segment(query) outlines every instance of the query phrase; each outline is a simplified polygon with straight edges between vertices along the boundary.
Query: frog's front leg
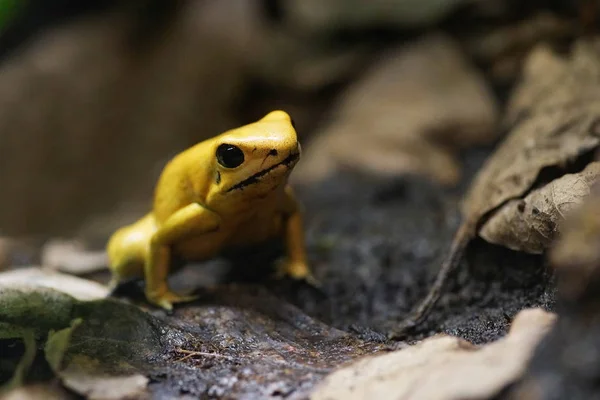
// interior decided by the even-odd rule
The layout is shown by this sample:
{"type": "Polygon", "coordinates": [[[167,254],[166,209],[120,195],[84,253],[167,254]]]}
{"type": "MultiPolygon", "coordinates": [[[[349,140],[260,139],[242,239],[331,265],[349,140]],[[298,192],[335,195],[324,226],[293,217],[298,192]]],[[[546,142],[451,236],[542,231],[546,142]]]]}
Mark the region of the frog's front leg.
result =
{"type": "Polygon", "coordinates": [[[283,264],[280,273],[287,275],[295,279],[302,279],[314,286],[319,286],[319,282],[314,277],[308,266],[305,245],[303,221],[299,206],[293,194],[292,190],[288,187],[286,190],[286,211],[284,219],[284,230],[287,258],[283,264]]]}
{"type": "Polygon", "coordinates": [[[180,241],[190,237],[212,232],[218,229],[220,221],[218,215],[199,204],[193,203],[176,212],[155,232],[150,241],[150,247],[144,269],[146,287],[145,292],[148,301],[165,309],[172,309],[172,303],[190,301],[196,298],[195,296],[184,296],[174,293],[169,289],[167,279],[170,267],[171,249],[173,245],[180,241]]]}

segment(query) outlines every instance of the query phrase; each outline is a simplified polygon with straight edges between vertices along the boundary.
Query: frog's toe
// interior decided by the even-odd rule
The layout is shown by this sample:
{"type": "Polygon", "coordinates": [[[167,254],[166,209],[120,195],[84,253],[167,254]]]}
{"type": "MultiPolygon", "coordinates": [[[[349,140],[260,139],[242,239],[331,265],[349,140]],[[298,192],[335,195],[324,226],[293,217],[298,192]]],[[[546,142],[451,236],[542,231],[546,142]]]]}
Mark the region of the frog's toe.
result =
{"type": "Polygon", "coordinates": [[[173,292],[165,292],[160,296],[154,299],[150,298],[149,299],[150,302],[168,311],[172,311],[173,307],[173,304],[179,303],[190,302],[195,300],[200,297],[196,295],[180,295],[173,292]]]}
{"type": "Polygon", "coordinates": [[[314,277],[312,273],[308,267],[305,263],[297,262],[282,262],[279,266],[276,275],[277,278],[289,277],[296,280],[302,280],[314,287],[319,288],[321,287],[321,283],[314,277]]]}
{"type": "Polygon", "coordinates": [[[173,303],[166,299],[161,299],[154,303],[156,304],[157,306],[169,312],[171,312],[173,309],[173,303]]]}
{"type": "Polygon", "coordinates": [[[320,281],[311,274],[313,273],[310,273],[308,274],[302,278],[305,282],[314,287],[319,289],[322,288],[322,284],[321,281],[320,281]]]}

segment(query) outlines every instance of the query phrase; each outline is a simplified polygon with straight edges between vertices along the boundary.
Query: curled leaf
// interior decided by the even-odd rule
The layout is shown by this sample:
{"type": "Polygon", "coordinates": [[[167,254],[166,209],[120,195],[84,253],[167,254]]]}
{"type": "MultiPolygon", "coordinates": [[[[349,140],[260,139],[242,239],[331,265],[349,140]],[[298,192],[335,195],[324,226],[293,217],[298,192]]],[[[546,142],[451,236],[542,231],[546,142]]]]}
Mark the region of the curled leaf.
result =
{"type": "Polygon", "coordinates": [[[553,245],[549,254],[550,262],[560,278],[558,282],[559,291],[563,297],[575,301],[585,293],[593,289],[600,276],[600,182],[592,188],[592,193],[584,204],[571,214],[565,221],[562,228],[563,233],[560,239],[553,245]]]}
{"type": "Polygon", "coordinates": [[[581,173],[568,174],[551,182],[547,185],[533,191],[524,198],[510,200],[482,225],[479,235],[489,242],[503,245],[511,249],[533,253],[541,253],[550,246],[556,237],[561,223],[570,212],[584,201],[589,195],[591,186],[600,179],[600,162],[592,162],[581,173]]]}
{"type": "Polygon", "coordinates": [[[520,312],[516,317],[507,336],[494,342],[482,346],[478,346],[457,337],[442,335],[435,336],[397,351],[385,354],[365,357],[330,374],[317,388],[310,398],[314,400],[344,400],[363,399],[375,397],[379,400],[406,399],[448,400],[455,399],[478,399],[491,398],[506,385],[514,381],[522,374],[533,351],[538,342],[555,322],[557,315],[538,309],[529,309],[520,312]]]}
{"type": "MultiPolygon", "coordinates": [[[[428,295],[391,336],[399,336],[408,328],[413,327],[424,318],[439,298],[448,277],[458,264],[467,245],[477,234],[513,248],[539,253],[549,245],[555,235],[552,213],[540,215],[523,222],[519,210],[525,200],[525,212],[528,203],[541,203],[557,186],[569,185],[568,181],[573,177],[551,184],[546,192],[530,193],[539,185],[558,179],[572,168],[575,160],[580,160],[594,151],[600,144],[600,51],[600,39],[582,39],[575,43],[571,56],[564,59],[554,54],[544,45],[535,49],[528,59],[522,82],[515,92],[508,106],[505,122],[510,131],[508,135],[478,173],[464,199],[462,209],[463,221],[453,241],[449,254],[444,262],[428,295]],[[553,237],[541,238],[551,232],[553,237]],[[549,178],[545,172],[553,172],[549,178]]],[[[580,199],[590,183],[586,182],[574,196],[580,199]]],[[[564,199],[556,201],[569,203],[568,194],[563,192],[564,199]]]]}

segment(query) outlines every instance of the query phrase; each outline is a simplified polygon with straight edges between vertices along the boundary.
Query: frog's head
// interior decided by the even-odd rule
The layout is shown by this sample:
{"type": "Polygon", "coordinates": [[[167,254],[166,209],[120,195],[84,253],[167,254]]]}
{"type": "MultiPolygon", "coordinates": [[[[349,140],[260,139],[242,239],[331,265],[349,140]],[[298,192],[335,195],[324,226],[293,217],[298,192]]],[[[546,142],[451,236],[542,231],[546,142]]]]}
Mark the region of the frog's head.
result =
{"type": "Polygon", "coordinates": [[[273,111],[258,121],[227,132],[215,138],[213,150],[214,154],[214,183],[222,195],[240,193],[261,195],[275,189],[285,183],[291,171],[299,159],[301,150],[297,138],[297,134],[291,117],[285,111],[273,111]]]}

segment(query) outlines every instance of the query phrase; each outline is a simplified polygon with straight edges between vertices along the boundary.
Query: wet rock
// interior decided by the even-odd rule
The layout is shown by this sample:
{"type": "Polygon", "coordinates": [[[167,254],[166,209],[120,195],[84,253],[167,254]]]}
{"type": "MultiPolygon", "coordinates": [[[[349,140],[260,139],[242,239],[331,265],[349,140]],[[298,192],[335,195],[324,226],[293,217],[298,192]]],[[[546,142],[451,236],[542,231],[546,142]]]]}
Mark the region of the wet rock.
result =
{"type": "Polygon", "coordinates": [[[361,170],[387,175],[418,174],[448,185],[457,183],[460,177],[460,166],[454,155],[454,151],[478,144],[490,143],[496,136],[495,125],[497,114],[495,102],[483,79],[464,57],[457,45],[449,38],[442,35],[433,35],[405,47],[389,52],[359,81],[346,92],[332,115],[332,120],[306,147],[305,156],[292,177],[300,182],[311,182],[322,179],[341,169],[361,170]]]}
{"type": "Polygon", "coordinates": [[[531,309],[520,312],[516,317],[507,336],[495,342],[479,347],[459,338],[448,336],[440,336],[429,338],[417,344],[388,354],[363,358],[331,374],[319,385],[311,396],[312,400],[358,399],[373,398],[384,399],[404,399],[457,400],[490,398],[497,393],[507,384],[518,378],[523,371],[533,349],[540,339],[553,324],[555,320],[555,315],[539,309],[531,309]]]}

